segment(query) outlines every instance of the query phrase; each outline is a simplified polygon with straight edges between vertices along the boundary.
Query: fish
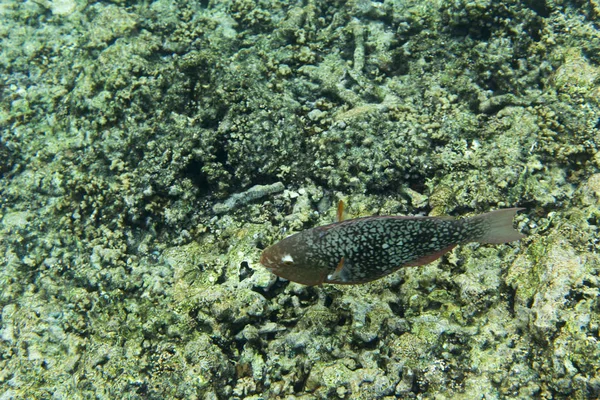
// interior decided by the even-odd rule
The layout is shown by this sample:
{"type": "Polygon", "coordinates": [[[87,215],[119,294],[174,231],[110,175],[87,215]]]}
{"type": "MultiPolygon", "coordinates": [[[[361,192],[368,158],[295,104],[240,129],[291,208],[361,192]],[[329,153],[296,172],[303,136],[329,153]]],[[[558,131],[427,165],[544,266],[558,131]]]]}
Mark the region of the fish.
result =
{"type": "Polygon", "coordinates": [[[372,216],[343,220],[343,201],[338,204],[338,222],[305,230],[289,236],[266,248],[261,254],[260,263],[274,274],[287,280],[310,286],[324,284],[361,284],[380,279],[406,266],[420,266],[433,262],[458,245],[470,242],[500,244],[520,240],[525,236],[512,227],[514,216],[524,208],[512,208],[500,209],[471,217],[458,219],[447,217],[413,216],[372,216]]]}

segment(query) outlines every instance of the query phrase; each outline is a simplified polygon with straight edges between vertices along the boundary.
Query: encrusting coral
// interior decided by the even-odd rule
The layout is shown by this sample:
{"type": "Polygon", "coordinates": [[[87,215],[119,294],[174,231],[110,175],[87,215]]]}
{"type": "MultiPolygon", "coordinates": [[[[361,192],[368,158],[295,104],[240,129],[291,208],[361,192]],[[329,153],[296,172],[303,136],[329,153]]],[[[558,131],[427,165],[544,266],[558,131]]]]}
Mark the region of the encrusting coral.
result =
{"type": "Polygon", "coordinates": [[[455,0],[316,1],[225,0],[131,2],[7,1],[0,6],[0,249],[0,398],[49,398],[213,399],[222,398],[595,398],[600,396],[598,225],[600,221],[599,85],[600,37],[596,2],[455,0]],[[515,228],[528,236],[517,243],[498,246],[465,243],[432,264],[408,268],[365,285],[308,287],[278,279],[258,263],[261,251],[291,233],[334,222],[339,199],[348,203],[348,216],[389,215],[471,216],[500,208],[525,207],[515,219],[515,228]]]}

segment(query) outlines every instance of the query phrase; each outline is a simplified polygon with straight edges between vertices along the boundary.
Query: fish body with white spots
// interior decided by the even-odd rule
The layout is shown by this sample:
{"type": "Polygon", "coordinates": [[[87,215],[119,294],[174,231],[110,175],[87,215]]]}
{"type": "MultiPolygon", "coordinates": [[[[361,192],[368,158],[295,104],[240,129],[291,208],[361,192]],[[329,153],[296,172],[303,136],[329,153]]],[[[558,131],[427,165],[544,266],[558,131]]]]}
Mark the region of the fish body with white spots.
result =
{"type": "Polygon", "coordinates": [[[432,262],[459,244],[469,242],[494,243],[498,244],[518,240],[524,236],[512,228],[513,217],[521,208],[511,208],[498,210],[469,218],[457,219],[438,217],[376,216],[352,219],[310,229],[292,235],[265,249],[262,254],[260,262],[273,273],[285,279],[307,285],[315,285],[324,283],[345,284],[356,284],[369,282],[383,277],[402,267],[423,265],[432,262]]]}

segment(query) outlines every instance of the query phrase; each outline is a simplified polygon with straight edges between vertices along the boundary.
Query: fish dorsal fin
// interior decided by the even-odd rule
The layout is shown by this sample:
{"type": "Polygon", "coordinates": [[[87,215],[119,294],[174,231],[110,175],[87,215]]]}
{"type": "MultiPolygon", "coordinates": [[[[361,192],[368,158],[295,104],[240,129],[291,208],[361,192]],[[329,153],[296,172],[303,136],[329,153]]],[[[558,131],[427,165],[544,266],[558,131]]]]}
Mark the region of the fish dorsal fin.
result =
{"type": "Polygon", "coordinates": [[[337,214],[337,222],[342,222],[344,219],[344,211],[345,205],[342,199],[338,201],[337,214]]]}

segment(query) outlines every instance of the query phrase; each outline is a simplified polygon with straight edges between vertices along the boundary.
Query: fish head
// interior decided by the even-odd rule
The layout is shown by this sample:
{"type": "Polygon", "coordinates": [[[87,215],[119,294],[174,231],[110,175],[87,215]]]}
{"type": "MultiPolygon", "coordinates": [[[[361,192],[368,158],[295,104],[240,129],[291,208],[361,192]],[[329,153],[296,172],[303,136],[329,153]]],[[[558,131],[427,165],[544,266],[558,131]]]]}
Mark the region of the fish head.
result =
{"type": "Polygon", "coordinates": [[[259,262],[271,272],[278,276],[291,281],[307,285],[317,285],[323,283],[327,275],[328,268],[316,259],[310,256],[311,231],[304,231],[288,237],[269,247],[262,252],[259,262]]]}

